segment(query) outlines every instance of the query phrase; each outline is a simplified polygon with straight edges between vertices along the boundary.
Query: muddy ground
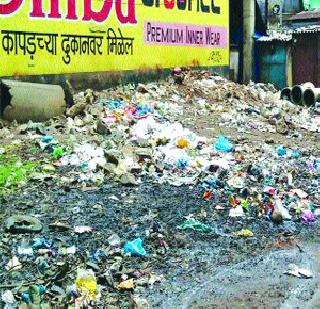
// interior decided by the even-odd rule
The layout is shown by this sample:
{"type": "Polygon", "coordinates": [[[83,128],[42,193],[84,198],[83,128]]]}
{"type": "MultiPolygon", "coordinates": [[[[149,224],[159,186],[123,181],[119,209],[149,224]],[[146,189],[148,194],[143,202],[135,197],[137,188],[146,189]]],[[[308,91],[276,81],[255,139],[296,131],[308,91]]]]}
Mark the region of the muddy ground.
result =
{"type": "MultiPolygon", "coordinates": [[[[319,247],[319,223],[306,224],[295,222],[285,222],[279,225],[254,216],[236,220],[228,218],[227,211],[222,210],[218,213],[205,201],[201,199],[202,190],[197,186],[177,188],[165,185],[147,183],[134,188],[129,188],[115,184],[105,185],[95,191],[87,192],[70,188],[66,191],[53,185],[31,187],[13,195],[1,205],[2,218],[15,214],[27,213],[37,215],[46,226],[41,235],[55,242],[55,247],[76,245],[81,256],[55,259],[54,264],[58,261],[67,261],[69,274],[60,281],[51,278],[57,273],[57,267],[53,267],[55,273],[46,276],[38,275],[33,259],[26,259],[25,270],[15,274],[2,272],[1,279],[5,286],[14,286],[32,281],[43,282],[49,286],[53,284],[64,287],[74,281],[73,272],[75,265],[85,265],[90,261],[98,265],[97,273],[102,274],[106,267],[114,262],[114,256],[99,261],[90,258],[97,252],[97,248],[103,248],[106,238],[115,233],[127,239],[145,235],[146,231],[162,231],[168,246],[167,250],[163,250],[155,234],[146,239],[145,245],[149,256],[144,258],[126,258],[123,268],[119,270],[119,274],[136,270],[150,269],[158,275],[163,275],[163,281],[151,287],[139,286],[132,294],[147,299],[151,308],[318,308],[320,304],[319,277],[320,264],[319,247]],[[177,232],[176,226],[182,222],[184,217],[191,213],[205,212],[208,214],[204,221],[214,227],[214,232],[209,235],[204,235],[194,232],[177,232]],[[62,232],[50,231],[48,225],[58,220],[71,226],[79,225],[94,225],[95,231],[91,235],[77,235],[69,231],[62,232]],[[284,274],[291,262],[311,270],[315,276],[313,279],[300,279],[284,274]],[[254,237],[246,239],[232,237],[231,232],[246,227],[254,232],[254,237]],[[115,202],[114,195],[120,200],[115,202]]],[[[105,298],[105,305],[123,308],[127,307],[131,296],[109,288],[102,293],[105,298]]],[[[1,246],[3,252],[9,253],[21,240],[32,239],[35,235],[10,237],[2,234],[1,246]]],[[[102,275],[99,282],[106,284],[102,275]]],[[[7,262],[3,258],[2,267],[7,262]]]]}

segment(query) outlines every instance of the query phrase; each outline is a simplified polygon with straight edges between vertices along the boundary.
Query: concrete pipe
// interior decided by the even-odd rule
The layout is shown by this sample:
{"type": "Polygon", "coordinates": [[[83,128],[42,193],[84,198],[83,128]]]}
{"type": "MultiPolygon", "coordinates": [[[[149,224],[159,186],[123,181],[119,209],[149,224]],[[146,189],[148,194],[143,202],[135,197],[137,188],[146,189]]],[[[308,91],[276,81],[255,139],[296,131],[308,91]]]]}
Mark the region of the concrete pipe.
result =
{"type": "Polygon", "coordinates": [[[28,83],[12,80],[0,80],[0,109],[2,118],[11,121],[16,120],[20,123],[28,122],[30,120],[36,122],[40,122],[63,114],[66,108],[65,93],[63,89],[59,86],[42,84],[28,83]]]}
{"type": "Polygon", "coordinates": [[[296,85],[292,88],[291,95],[291,99],[294,104],[300,105],[304,104],[303,97],[304,99],[304,94],[305,90],[312,88],[314,88],[314,85],[311,83],[307,83],[300,85],[296,85]]]}
{"type": "Polygon", "coordinates": [[[320,88],[309,88],[311,89],[306,89],[304,93],[304,101],[305,105],[310,106],[317,104],[315,103],[320,101],[320,88]]]}
{"type": "Polygon", "coordinates": [[[291,101],[291,95],[292,87],[287,87],[283,88],[280,95],[280,99],[283,100],[291,101]]]}

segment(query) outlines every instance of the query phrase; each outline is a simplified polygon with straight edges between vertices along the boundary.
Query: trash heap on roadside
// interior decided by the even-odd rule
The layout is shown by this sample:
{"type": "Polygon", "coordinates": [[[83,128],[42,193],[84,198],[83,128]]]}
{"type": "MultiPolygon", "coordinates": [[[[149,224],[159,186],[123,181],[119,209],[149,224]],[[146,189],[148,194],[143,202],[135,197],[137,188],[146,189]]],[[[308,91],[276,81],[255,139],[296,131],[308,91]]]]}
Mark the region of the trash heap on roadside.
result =
{"type": "MultiPolygon", "coordinates": [[[[176,69],[166,81],[135,86],[129,85],[99,92],[87,91],[75,95],[76,104],[68,110],[65,117],[54,119],[43,124],[14,125],[0,130],[19,133],[20,138],[37,146],[43,161],[38,171],[30,176],[30,180],[43,179],[41,173],[54,180],[55,185],[88,189],[115,182],[128,186],[136,186],[144,182],[150,182],[173,186],[199,186],[203,192],[200,198],[213,205],[217,216],[239,219],[248,217],[280,223],[285,220],[312,224],[320,214],[320,153],[319,144],[309,147],[293,144],[289,147],[277,142],[272,133],[285,139],[299,136],[302,130],[307,134],[320,134],[320,117],[313,108],[300,107],[279,99],[279,94],[273,86],[260,84],[239,85],[211,73],[176,69]],[[204,136],[195,132],[202,118],[209,120],[205,125],[214,130],[204,136]],[[221,128],[233,129],[229,134],[220,133],[221,128]],[[260,134],[258,141],[250,138],[250,134],[260,134]],[[190,117],[193,123],[192,128],[187,126],[190,117]]],[[[43,274],[50,268],[50,263],[66,255],[76,256],[76,244],[70,243],[63,248],[56,248],[53,243],[41,237],[30,239],[13,251],[11,257],[7,262],[7,271],[20,270],[28,258],[36,256],[37,270],[43,274]]],[[[100,266],[89,262],[88,269],[78,268],[74,284],[65,291],[57,285],[49,288],[50,292],[68,298],[78,308],[96,301],[100,296],[95,272],[100,266]]],[[[119,290],[134,290],[137,281],[146,280],[146,285],[163,281],[163,276],[150,272],[146,274],[142,273],[125,272],[119,277],[119,265],[115,262],[99,282],[107,282],[119,290]],[[112,269],[117,269],[117,276],[112,276],[112,269]]],[[[119,256],[119,263],[123,257],[134,255],[141,258],[153,253],[145,251],[142,238],[126,240],[113,234],[105,243],[106,249],[95,253],[102,259],[112,255],[119,256]]],[[[39,305],[47,293],[48,283],[45,278],[41,283],[26,284],[27,289],[7,290],[1,294],[5,308],[15,308],[17,300],[13,295],[19,294],[19,299],[27,304],[39,305]]],[[[41,223],[26,217],[12,215],[6,223],[6,233],[17,233],[28,232],[34,225],[38,232],[42,230],[41,223]]],[[[191,214],[175,227],[180,234],[189,231],[210,234],[214,229],[191,214]]],[[[75,226],[71,232],[80,235],[94,232],[91,226],[75,226]]],[[[244,229],[231,233],[231,237],[253,237],[254,231],[244,229]]],[[[72,272],[72,268],[64,269],[66,265],[58,262],[55,270],[57,279],[64,272],[72,272]]],[[[55,222],[50,229],[60,231],[68,231],[67,227],[55,222]]],[[[162,246],[166,248],[165,240],[161,239],[162,246]]]]}
{"type": "MultiPolygon", "coordinates": [[[[129,86],[94,94],[91,90],[75,96],[76,100],[80,100],[67,113],[68,117],[62,120],[65,134],[70,134],[69,145],[61,145],[51,136],[40,136],[39,141],[41,148],[52,153],[54,164],[58,169],[73,170],[72,177],[68,178],[68,172],[61,181],[102,183],[109,175],[113,179],[122,179],[129,184],[142,175],[148,175],[159,181],[178,185],[192,183],[216,161],[220,164],[227,166],[232,165],[230,157],[221,155],[218,148],[214,147],[214,134],[206,138],[198,135],[181,123],[184,119],[184,109],[192,100],[196,105],[197,117],[204,117],[212,115],[212,124],[219,127],[230,127],[235,128],[234,134],[249,133],[254,130],[263,133],[279,133],[285,136],[298,136],[298,129],[306,129],[312,133],[320,129],[320,117],[315,115],[311,109],[302,108],[278,99],[279,95],[272,85],[254,84],[247,86],[236,84],[218,76],[211,76],[206,73],[193,75],[189,72],[185,75],[181,72],[173,76],[172,84],[156,84],[140,85],[135,89],[129,86]],[[186,86],[179,95],[176,83],[179,75],[184,76],[186,86]]],[[[267,144],[265,149],[272,150],[267,144]]]]}

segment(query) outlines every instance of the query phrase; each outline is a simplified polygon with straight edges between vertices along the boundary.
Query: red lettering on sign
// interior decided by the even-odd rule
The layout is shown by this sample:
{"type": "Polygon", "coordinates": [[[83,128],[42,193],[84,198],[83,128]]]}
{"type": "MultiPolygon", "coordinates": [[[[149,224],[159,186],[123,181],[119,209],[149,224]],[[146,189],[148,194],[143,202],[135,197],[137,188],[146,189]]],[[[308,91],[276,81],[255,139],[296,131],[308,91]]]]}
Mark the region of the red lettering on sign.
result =
{"type": "Polygon", "coordinates": [[[45,17],[45,13],[42,10],[42,0],[33,0],[33,9],[31,13],[29,15],[30,17],[39,18],[43,18],[45,17]]]}
{"type": "Polygon", "coordinates": [[[13,13],[18,10],[21,5],[23,1],[24,0],[11,0],[9,3],[5,4],[0,4],[0,15],[5,15],[13,13]]]}
{"type": "Polygon", "coordinates": [[[75,1],[77,0],[68,0],[68,9],[66,17],[66,19],[73,20],[77,20],[78,18],[76,14],[76,5],[75,1]]]}
{"type": "Polygon", "coordinates": [[[124,16],[122,12],[121,0],[115,0],[115,4],[116,12],[117,17],[120,23],[124,24],[128,23],[132,24],[136,24],[137,22],[135,15],[135,0],[128,0],[128,5],[127,16],[124,16]]]}
{"type": "Polygon", "coordinates": [[[57,19],[61,18],[61,14],[59,12],[59,0],[51,0],[51,10],[49,14],[48,15],[49,18],[57,18],[57,19]]]}
{"type": "MultiPolygon", "coordinates": [[[[96,11],[92,10],[92,0],[83,0],[83,21],[93,21],[101,23],[107,20],[113,7],[113,1],[115,1],[115,11],[118,21],[122,24],[137,24],[135,5],[135,0],[103,0],[103,4],[100,10],[96,11]],[[122,1],[127,1],[127,10],[124,14],[122,6],[122,1]]],[[[12,0],[6,4],[0,4],[0,15],[8,15],[17,11],[20,7],[24,0],[12,0]]],[[[28,17],[37,18],[46,18],[46,12],[43,11],[43,0],[31,0],[32,4],[32,9],[28,17]]],[[[59,19],[62,18],[60,11],[60,0],[50,0],[50,11],[47,18],[59,19]]],[[[67,13],[64,19],[71,20],[78,20],[76,9],[76,0],[67,0],[67,13]]],[[[166,0],[170,2],[175,0],[166,0]]]]}
{"type": "Polygon", "coordinates": [[[84,10],[83,21],[88,21],[92,20],[98,22],[103,22],[107,19],[110,12],[111,11],[113,2],[109,0],[104,0],[104,2],[103,6],[99,12],[96,12],[92,10],[91,5],[91,0],[84,0],[84,10]]]}
{"type": "Polygon", "coordinates": [[[164,5],[166,9],[173,9],[174,7],[174,0],[164,0],[164,5]]]}

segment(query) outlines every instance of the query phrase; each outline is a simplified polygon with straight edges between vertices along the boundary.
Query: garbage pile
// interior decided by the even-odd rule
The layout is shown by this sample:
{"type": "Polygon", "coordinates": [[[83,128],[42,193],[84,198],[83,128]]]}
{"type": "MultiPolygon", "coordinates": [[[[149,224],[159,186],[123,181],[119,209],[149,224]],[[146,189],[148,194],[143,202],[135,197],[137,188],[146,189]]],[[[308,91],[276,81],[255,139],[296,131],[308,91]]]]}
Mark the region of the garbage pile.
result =
{"type": "MultiPolygon", "coordinates": [[[[219,76],[211,76],[206,73],[195,74],[188,71],[179,71],[173,75],[172,84],[159,84],[138,85],[136,90],[132,85],[95,94],[91,91],[76,95],[75,99],[79,101],[67,113],[70,117],[58,120],[59,124],[52,124],[64,129],[61,133],[72,136],[72,144],[68,146],[59,144],[52,135],[39,137],[39,145],[44,151],[51,152],[54,159],[53,165],[61,170],[73,170],[60,179],[65,182],[94,183],[102,183],[106,177],[122,179],[122,183],[135,184],[141,174],[151,176],[161,182],[167,181],[172,184],[193,183],[196,177],[210,166],[215,155],[213,145],[213,140],[199,136],[183,126],[183,108],[192,101],[198,105],[199,118],[213,115],[213,119],[219,118],[217,126],[235,128],[235,133],[249,133],[253,130],[290,136],[298,135],[297,130],[305,129],[311,132],[320,132],[320,117],[313,114],[313,110],[299,107],[278,98],[279,94],[272,85],[252,84],[246,86],[233,83],[219,76]],[[184,87],[179,94],[179,85],[173,83],[178,81],[183,82],[184,87]]],[[[225,158],[218,158],[226,162],[225,158]]]]}
{"type": "MultiPolygon", "coordinates": [[[[167,80],[156,83],[123,86],[99,92],[88,90],[75,96],[76,104],[69,109],[65,116],[41,124],[29,123],[25,125],[12,124],[0,130],[3,135],[8,132],[22,143],[35,146],[34,152],[41,163],[28,177],[24,183],[37,181],[62,188],[67,192],[74,188],[80,188],[85,192],[110,183],[139,188],[141,183],[153,183],[169,186],[192,188],[199,187],[202,195],[198,197],[212,207],[214,214],[211,219],[204,222],[205,215],[192,212],[177,224],[171,234],[190,232],[211,235],[215,233],[214,221],[246,220],[246,218],[278,224],[288,221],[304,224],[314,224],[320,214],[320,152],[319,143],[303,147],[293,144],[289,147],[264,137],[258,141],[253,138],[240,136],[244,133],[269,133],[287,137],[298,137],[301,131],[311,134],[320,134],[320,118],[312,108],[301,107],[280,99],[280,95],[272,85],[255,84],[239,85],[211,73],[176,69],[167,80]],[[184,126],[186,112],[192,105],[196,113],[192,119],[195,124],[202,118],[208,118],[216,130],[211,136],[201,136],[191,129],[184,126]],[[219,128],[232,128],[235,135],[216,134],[219,128]]],[[[21,270],[36,262],[38,273],[23,280],[20,286],[9,284],[2,292],[2,300],[5,308],[15,308],[19,302],[36,305],[49,300],[59,303],[72,304],[77,308],[95,304],[102,304],[107,286],[114,291],[134,291],[137,285],[151,286],[164,281],[164,276],[151,269],[122,269],[122,260],[134,257],[146,261],[149,256],[157,256],[157,252],[146,250],[144,243],[156,238],[166,256],[169,249],[165,234],[160,227],[155,229],[156,233],[147,232],[132,239],[114,233],[102,241],[94,254],[88,252],[89,262],[79,250],[79,243],[84,236],[103,234],[103,230],[95,230],[94,224],[72,226],[61,221],[63,213],[45,229],[42,222],[30,213],[10,216],[5,222],[4,236],[17,245],[2,257],[6,264],[6,271],[15,273],[15,278],[21,277],[21,270]],[[70,238],[58,247],[47,235],[70,238]]],[[[256,232],[247,228],[229,231],[228,237],[239,238],[251,238],[256,232]]],[[[133,302],[145,302],[132,294],[133,302]]],[[[116,202],[119,198],[115,196],[110,196],[116,202]]],[[[101,209],[101,205],[97,204],[94,209],[101,209]]]]}

